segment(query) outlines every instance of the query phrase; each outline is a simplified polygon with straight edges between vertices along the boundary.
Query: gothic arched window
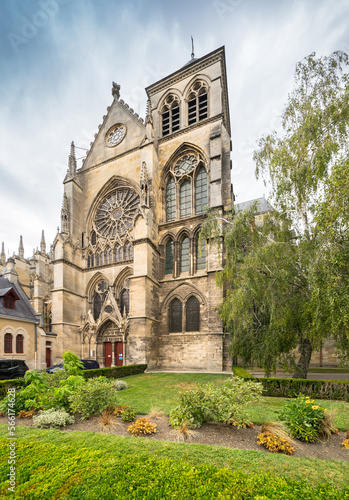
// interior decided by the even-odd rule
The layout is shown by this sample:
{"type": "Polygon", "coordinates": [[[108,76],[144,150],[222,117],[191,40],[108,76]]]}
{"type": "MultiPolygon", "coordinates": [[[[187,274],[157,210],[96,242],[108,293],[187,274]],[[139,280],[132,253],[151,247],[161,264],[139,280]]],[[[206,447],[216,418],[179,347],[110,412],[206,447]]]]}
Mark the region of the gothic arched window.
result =
{"type": "Polygon", "coordinates": [[[208,114],[208,93],[206,84],[202,82],[196,82],[193,86],[189,94],[188,101],[188,125],[192,124],[207,118],[208,114]]]}
{"type": "Polygon", "coordinates": [[[166,185],[165,203],[166,205],[166,221],[170,221],[175,219],[176,215],[176,201],[175,182],[173,177],[170,177],[166,185]]]}
{"type": "Polygon", "coordinates": [[[113,259],[113,253],[111,249],[109,247],[105,250],[104,259],[105,264],[109,264],[112,263],[113,259]]]}
{"type": "Polygon", "coordinates": [[[121,245],[117,245],[115,249],[115,262],[122,262],[123,260],[123,249],[119,246],[121,245]]]}
{"type": "Polygon", "coordinates": [[[22,334],[18,334],[16,337],[16,353],[23,353],[23,346],[24,338],[22,334]]]}
{"type": "Polygon", "coordinates": [[[99,250],[96,254],[96,266],[102,265],[103,263],[103,254],[101,250],[99,250]]]}
{"type": "Polygon", "coordinates": [[[91,236],[91,243],[93,246],[96,245],[97,241],[97,239],[95,231],[92,231],[91,236]]]}
{"type": "Polygon", "coordinates": [[[197,270],[201,270],[206,268],[206,244],[204,240],[202,241],[200,246],[199,239],[199,235],[197,236],[196,245],[196,268],[197,270]]]}
{"type": "Polygon", "coordinates": [[[89,268],[94,266],[94,256],[92,252],[89,252],[88,256],[87,267],[89,268]]]}
{"type": "Polygon", "coordinates": [[[207,205],[207,173],[203,165],[199,170],[195,179],[195,210],[196,214],[203,213],[206,205],[207,205]]]}
{"type": "Polygon", "coordinates": [[[162,121],[162,135],[165,136],[170,134],[180,129],[180,114],[179,101],[177,97],[173,95],[169,95],[165,100],[164,104],[161,111],[162,121]]]}
{"type": "Polygon", "coordinates": [[[177,333],[182,332],[182,304],[180,300],[176,298],[171,301],[169,308],[169,332],[172,333],[177,333]]]}
{"type": "Polygon", "coordinates": [[[4,337],[4,352],[7,353],[12,353],[12,341],[13,337],[11,333],[6,333],[4,337]]]}
{"type": "Polygon", "coordinates": [[[165,274],[173,274],[174,268],[174,247],[173,240],[169,239],[166,244],[165,249],[165,274]]]}
{"type": "Polygon", "coordinates": [[[189,180],[185,180],[180,187],[180,216],[181,218],[186,217],[191,215],[191,183],[189,180]]]}
{"type": "Polygon", "coordinates": [[[126,244],[124,250],[125,260],[132,260],[133,258],[133,247],[131,243],[129,242],[127,243],[126,244]]]}
{"type": "Polygon", "coordinates": [[[120,298],[121,314],[123,315],[125,310],[127,316],[129,313],[129,291],[126,289],[122,291],[120,298]]]}
{"type": "Polygon", "coordinates": [[[181,243],[180,267],[180,272],[188,272],[189,270],[189,257],[190,241],[188,237],[184,237],[181,243]]]}
{"type": "Polygon", "coordinates": [[[198,300],[195,296],[191,296],[186,303],[186,331],[189,332],[200,331],[200,304],[198,300]]]}
{"type": "Polygon", "coordinates": [[[93,316],[95,320],[96,322],[100,316],[102,304],[101,296],[99,293],[95,293],[94,297],[93,298],[93,316]]]}

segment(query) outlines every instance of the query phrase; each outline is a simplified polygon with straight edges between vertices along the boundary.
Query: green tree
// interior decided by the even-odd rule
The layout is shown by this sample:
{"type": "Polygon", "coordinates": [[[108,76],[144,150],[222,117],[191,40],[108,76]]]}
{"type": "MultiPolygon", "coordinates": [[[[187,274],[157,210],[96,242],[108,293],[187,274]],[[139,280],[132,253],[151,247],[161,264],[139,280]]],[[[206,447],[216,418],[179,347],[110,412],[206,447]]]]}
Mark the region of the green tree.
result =
{"type": "Polygon", "coordinates": [[[346,219],[340,224],[337,217],[342,217],[343,204],[348,200],[348,183],[340,184],[347,171],[348,145],[348,55],[336,51],[328,57],[317,58],[312,54],[296,65],[295,87],[282,114],[282,133],[280,137],[275,132],[260,139],[258,149],[254,155],[257,177],[262,176],[266,184],[270,186],[274,211],[260,220],[255,217],[256,207],[223,220],[215,214],[209,215],[201,236],[214,237],[218,245],[223,237],[225,246],[224,268],[218,279],[227,291],[219,313],[232,337],[232,352],[248,363],[256,361],[269,373],[281,361],[288,365],[295,365],[291,351],[298,345],[300,356],[294,376],[306,378],[312,352],[332,334],[342,349],[348,348],[348,291],[347,267],[349,251],[345,245],[346,219]],[[340,185],[340,189],[333,193],[334,187],[340,185]],[[342,305],[338,314],[338,302],[342,305]]]}

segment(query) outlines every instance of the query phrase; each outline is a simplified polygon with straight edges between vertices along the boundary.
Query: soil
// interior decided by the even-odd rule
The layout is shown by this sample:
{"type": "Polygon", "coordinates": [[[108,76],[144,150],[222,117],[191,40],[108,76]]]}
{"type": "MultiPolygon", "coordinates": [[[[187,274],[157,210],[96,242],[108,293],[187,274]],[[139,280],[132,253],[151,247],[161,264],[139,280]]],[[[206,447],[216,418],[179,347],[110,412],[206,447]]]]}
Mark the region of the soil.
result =
{"type": "MultiPolygon", "coordinates": [[[[213,422],[203,424],[200,429],[196,429],[191,438],[185,441],[198,444],[221,446],[238,449],[255,450],[263,451],[267,454],[272,452],[257,444],[257,436],[262,431],[258,425],[253,428],[239,429],[225,424],[213,422]]],[[[293,455],[296,457],[306,457],[320,459],[325,459],[349,461],[349,449],[343,450],[342,443],[346,437],[344,431],[330,436],[329,440],[316,443],[303,443],[296,440],[294,446],[296,450],[293,455]]],[[[131,422],[123,422],[118,418],[113,418],[112,426],[102,426],[101,421],[101,417],[94,417],[83,421],[77,416],[75,416],[75,424],[69,425],[61,431],[63,432],[86,431],[92,432],[113,434],[123,436],[130,436],[127,430],[131,422]]],[[[153,423],[157,425],[157,433],[153,435],[144,437],[143,439],[175,441],[173,442],[183,441],[182,435],[180,435],[169,426],[168,418],[160,416],[148,415],[139,415],[135,418],[146,417],[153,423]]],[[[33,426],[32,419],[16,418],[16,425],[20,425],[33,426]]],[[[7,423],[6,417],[0,417],[0,423],[7,423]]]]}

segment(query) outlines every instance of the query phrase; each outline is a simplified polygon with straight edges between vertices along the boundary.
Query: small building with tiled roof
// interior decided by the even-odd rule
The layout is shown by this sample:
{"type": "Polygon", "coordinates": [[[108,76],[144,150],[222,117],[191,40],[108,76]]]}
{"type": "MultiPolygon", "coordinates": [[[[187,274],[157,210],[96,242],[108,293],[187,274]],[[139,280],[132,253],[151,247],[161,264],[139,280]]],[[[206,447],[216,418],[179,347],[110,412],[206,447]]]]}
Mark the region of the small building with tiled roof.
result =
{"type": "Polygon", "coordinates": [[[36,314],[31,304],[29,299],[18,281],[13,259],[9,258],[7,262],[7,265],[0,277],[0,358],[20,359],[26,362],[30,369],[36,368],[39,369],[46,367],[45,351],[46,335],[40,326],[40,319],[36,314]]]}

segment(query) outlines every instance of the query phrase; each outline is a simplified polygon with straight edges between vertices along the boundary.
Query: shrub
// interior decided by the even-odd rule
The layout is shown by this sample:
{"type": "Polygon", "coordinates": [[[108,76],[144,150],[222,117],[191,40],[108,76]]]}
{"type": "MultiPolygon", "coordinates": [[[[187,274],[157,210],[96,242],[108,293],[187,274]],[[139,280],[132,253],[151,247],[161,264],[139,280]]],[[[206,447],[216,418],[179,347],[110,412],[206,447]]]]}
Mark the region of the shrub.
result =
{"type": "Polygon", "coordinates": [[[121,420],[124,422],[129,421],[133,421],[135,417],[136,413],[132,408],[127,407],[121,411],[121,420]]]}
{"type": "Polygon", "coordinates": [[[74,424],[74,417],[68,414],[65,410],[61,409],[48,409],[50,410],[40,411],[39,414],[34,416],[33,419],[34,426],[39,427],[60,427],[64,426],[68,424],[74,424]]]}
{"type": "Polygon", "coordinates": [[[94,415],[99,414],[105,409],[116,404],[116,393],[112,385],[112,382],[103,377],[91,379],[79,385],[69,397],[72,411],[78,412],[82,415],[82,419],[88,418],[94,415]]]}
{"type": "Polygon", "coordinates": [[[118,406],[113,409],[113,413],[112,413],[113,415],[118,417],[121,416],[122,412],[129,407],[126,405],[120,405],[122,406],[118,406]]]}
{"type": "Polygon", "coordinates": [[[116,380],[114,381],[113,382],[113,387],[118,391],[124,390],[128,388],[128,384],[125,381],[121,380],[116,380]]]}
{"type": "Polygon", "coordinates": [[[63,354],[63,365],[65,370],[71,375],[78,375],[80,371],[80,370],[84,368],[83,364],[80,360],[78,356],[69,350],[64,353],[63,354]]]}
{"type": "Polygon", "coordinates": [[[6,415],[8,415],[8,410],[14,411],[15,415],[19,415],[17,414],[21,411],[24,411],[26,408],[25,404],[26,402],[25,398],[22,393],[22,390],[15,390],[15,398],[11,395],[7,395],[5,398],[0,401],[0,412],[2,412],[6,415]]]}
{"type": "Polygon", "coordinates": [[[18,415],[19,418],[26,418],[30,419],[31,418],[35,415],[35,411],[33,410],[29,410],[27,411],[23,410],[19,412],[18,415]]]}
{"type": "Polygon", "coordinates": [[[263,446],[269,450],[273,452],[279,453],[283,453],[288,455],[292,455],[295,449],[289,441],[274,434],[270,432],[264,432],[259,434],[257,444],[263,446]]]}
{"type": "Polygon", "coordinates": [[[294,437],[302,441],[309,442],[314,442],[319,440],[326,432],[326,423],[325,410],[320,406],[315,404],[314,401],[301,394],[295,399],[287,400],[282,410],[279,414],[280,420],[284,422],[286,426],[294,437]]]}
{"type": "Polygon", "coordinates": [[[206,421],[214,421],[225,422],[240,427],[250,426],[252,423],[247,414],[245,408],[248,404],[258,401],[261,395],[262,389],[261,384],[250,380],[246,381],[241,378],[237,377],[228,381],[220,387],[214,387],[213,384],[207,384],[202,386],[198,386],[194,389],[180,392],[180,405],[170,412],[170,424],[174,427],[180,426],[184,421],[192,428],[199,428],[206,421]]]}
{"type": "Polygon", "coordinates": [[[157,428],[156,424],[152,424],[147,418],[139,418],[132,424],[128,427],[127,431],[133,436],[140,436],[149,435],[153,434],[157,432],[157,428]]]}

